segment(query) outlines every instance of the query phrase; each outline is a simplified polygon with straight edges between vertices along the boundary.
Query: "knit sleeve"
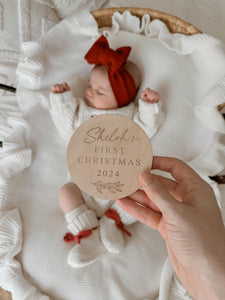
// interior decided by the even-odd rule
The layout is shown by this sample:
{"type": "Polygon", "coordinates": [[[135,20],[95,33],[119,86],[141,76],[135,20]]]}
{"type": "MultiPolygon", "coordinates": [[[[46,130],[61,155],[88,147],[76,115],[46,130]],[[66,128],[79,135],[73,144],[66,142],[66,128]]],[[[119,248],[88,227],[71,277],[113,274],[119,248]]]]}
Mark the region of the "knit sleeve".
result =
{"type": "Polygon", "coordinates": [[[50,113],[53,121],[58,131],[60,136],[65,140],[68,141],[72,135],[74,131],[76,126],[76,122],[78,117],[79,107],[78,101],[74,98],[73,97],[71,91],[66,91],[68,92],[60,93],[61,94],[55,93],[51,93],[50,96],[50,113]]]}
{"type": "Polygon", "coordinates": [[[134,115],[134,121],[139,125],[140,125],[145,132],[148,136],[150,138],[152,138],[155,134],[162,123],[164,119],[164,115],[162,110],[161,109],[162,105],[160,101],[157,103],[152,104],[146,102],[141,99],[139,99],[139,105],[134,115]]]}
{"type": "Polygon", "coordinates": [[[160,281],[159,292],[159,296],[156,300],[193,300],[176,275],[171,263],[170,260],[169,255],[165,261],[162,271],[160,281]]]}
{"type": "Polygon", "coordinates": [[[168,300],[193,300],[193,299],[188,293],[181,283],[179,279],[177,277],[175,273],[172,279],[169,293],[168,298],[168,300]]]}

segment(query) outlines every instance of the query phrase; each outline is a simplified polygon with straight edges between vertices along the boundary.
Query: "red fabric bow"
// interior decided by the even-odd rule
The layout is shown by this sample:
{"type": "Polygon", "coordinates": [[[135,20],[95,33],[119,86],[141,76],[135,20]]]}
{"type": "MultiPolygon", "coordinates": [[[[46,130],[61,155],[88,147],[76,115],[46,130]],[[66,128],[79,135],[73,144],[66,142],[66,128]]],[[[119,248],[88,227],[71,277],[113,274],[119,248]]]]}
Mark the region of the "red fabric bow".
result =
{"type": "Polygon", "coordinates": [[[135,98],[136,94],[136,89],[134,80],[127,70],[125,68],[126,62],[132,47],[121,47],[114,51],[114,50],[110,48],[107,39],[102,35],[93,45],[87,53],[84,58],[86,59],[89,64],[95,64],[95,67],[99,65],[103,65],[107,67],[108,71],[109,80],[117,102],[119,108],[126,105],[135,98]]]}
{"type": "Polygon", "coordinates": [[[124,231],[127,235],[132,236],[132,234],[125,229],[123,223],[121,221],[120,217],[117,212],[113,209],[108,209],[105,213],[106,217],[110,218],[111,219],[115,220],[117,226],[120,230],[124,231]]]}
{"type": "MultiPolygon", "coordinates": [[[[66,235],[64,237],[64,241],[68,243],[71,242],[76,241],[77,244],[80,244],[81,239],[87,238],[88,237],[92,234],[92,230],[91,229],[89,230],[80,231],[76,236],[71,233],[66,233],[66,235]]],[[[93,228],[94,231],[97,228],[93,228]]]]}

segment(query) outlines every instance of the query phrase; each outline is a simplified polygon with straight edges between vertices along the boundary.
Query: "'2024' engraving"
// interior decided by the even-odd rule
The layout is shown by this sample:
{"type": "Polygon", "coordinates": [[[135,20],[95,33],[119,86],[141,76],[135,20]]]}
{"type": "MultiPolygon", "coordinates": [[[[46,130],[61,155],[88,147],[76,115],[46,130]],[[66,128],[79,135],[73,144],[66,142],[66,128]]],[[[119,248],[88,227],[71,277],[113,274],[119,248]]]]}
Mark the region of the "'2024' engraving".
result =
{"type": "Polygon", "coordinates": [[[115,171],[115,172],[112,170],[97,170],[97,176],[100,177],[98,176],[103,177],[119,177],[119,171],[115,171]]]}

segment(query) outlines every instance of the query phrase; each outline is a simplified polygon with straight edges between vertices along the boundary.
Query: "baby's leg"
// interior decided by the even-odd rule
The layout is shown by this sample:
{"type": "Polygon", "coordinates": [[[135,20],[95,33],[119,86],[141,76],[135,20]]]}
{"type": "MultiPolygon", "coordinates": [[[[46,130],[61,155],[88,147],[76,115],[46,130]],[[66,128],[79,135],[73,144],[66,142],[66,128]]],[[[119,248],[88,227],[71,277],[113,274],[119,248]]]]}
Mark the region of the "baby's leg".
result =
{"type": "Polygon", "coordinates": [[[79,188],[73,183],[70,182],[62,186],[59,192],[59,203],[64,215],[68,214],[68,213],[84,203],[84,198],[83,200],[82,194],[79,188]]]}
{"type": "Polygon", "coordinates": [[[78,187],[72,183],[67,183],[60,189],[59,194],[59,200],[60,206],[62,210],[65,215],[66,220],[68,224],[68,228],[71,233],[67,233],[64,238],[65,242],[72,242],[76,241],[76,244],[69,253],[67,260],[70,265],[75,268],[80,268],[88,265],[96,261],[104,254],[105,250],[101,242],[99,230],[99,222],[94,211],[88,209],[84,202],[82,194],[78,187]]]}

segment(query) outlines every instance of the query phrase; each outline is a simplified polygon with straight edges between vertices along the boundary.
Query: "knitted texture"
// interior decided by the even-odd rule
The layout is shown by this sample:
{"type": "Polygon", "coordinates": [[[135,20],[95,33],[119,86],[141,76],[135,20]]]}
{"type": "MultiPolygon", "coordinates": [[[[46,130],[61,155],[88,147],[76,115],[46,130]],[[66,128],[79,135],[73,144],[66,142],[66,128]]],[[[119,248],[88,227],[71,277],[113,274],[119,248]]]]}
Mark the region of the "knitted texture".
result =
{"type": "Polygon", "coordinates": [[[105,0],[98,0],[94,1],[88,0],[79,0],[75,1],[71,0],[52,0],[55,6],[55,8],[60,18],[64,18],[74,13],[74,12],[78,13],[83,10],[87,10],[91,11],[99,8],[107,1],[105,0]]]}
{"type": "Polygon", "coordinates": [[[14,104],[6,105],[6,100],[4,97],[4,101],[1,103],[0,124],[0,139],[1,143],[0,152],[0,210],[4,207],[6,199],[7,192],[10,180],[22,171],[30,166],[32,158],[31,150],[26,148],[26,136],[28,127],[28,123],[23,117],[23,115],[18,106],[14,104]]]}
{"type": "Polygon", "coordinates": [[[86,205],[82,205],[69,212],[65,217],[68,223],[68,228],[76,237],[73,239],[67,235],[64,239],[69,242],[73,240],[77,242],[75,246],[69,253],[67,260],[69,265],[75,268],[79,268],[84,267],[93,263],[97,261],[104,254],[105,250],[102,244],[98,227],[99,223],[94,212],[87,209],[86,205]]]}
{"type": "Polygon", "coordinates": [[[51,106],[50,111],[53,121],[61,136],[67,141],[69,140],[75,130],[84,122],[88,120],[92,116],[104,114],[108,113],[112,114],[120,114],[132,119],[138,123],[150,138],[156,133],[163,121],[163,114],[160,102],[152,104],[139,100],[140,110],[136,106],[133,101],[128,105],[117,109],[111,110],[101,110],[89,107],[88,107],[83,99],[79,99],[73,98],[72,93],[69,91],[64,93],[58,94],[50,94],[50,100],[51,106]]]}
{"type": "Polygon", "coordinates": [[[54,5],[52,4],[51,0],[39,0],[35,1],[29,0],[18,0],[18,20],[17,25],[19,22],[19,28],[16,30],[19,31],[19,39],[20,43],[32,40],[37,40],[40,36],[44,34],[56,24],[60,21],[54,9],[54,5]]]}
{"type": "Polygon", "coordinates": [[[112,253],[120,253],[123,249],[125,245],[123,231],[125,232],[127,231],[128,235],[131,235],[128,228],[128,231],[124,227],[124,230],[117,226],[117,221],[118,219],[121,223],[123,229],[123,225],[130,225],[136,222],[137,221],[134,217],[130,215],[120,208],[118,204],[114,201],[110,209],[107,210],[106,213],[111,210],[116,212],[118,216],[118,218],[110,218],[106,215],[103,216],[100,221],[100,233],[102,241],[102,242],[107,250],[112,253]]]}
{"type": "Polygon", "coordinates": [[[195,111],[196,115],[203,124],[210,129],[219,133],[225,134],[225,121],[222,115],[218,112],[218,108],[214,106],[212,107],[213,106],[198,105],[195,109],[195,111]]]}
{"type": "Polygon", "coordinates": [[[68,224],[68,228],[72,233],[76,235],[77,234],[81,231],[90,229],[94,228],[98,226],[98,221],[94,212],[90,210],[86,210],[86,211],[78,215],[73,221],[68,224]]]}
{"type": "Polygon", "coordinates": [[[68,224],[70,223],[80,215],[84,212],[88,210],[87,206],[84,204],[83,204],[79,206],[65,215],[65,218],[68,224]]]}
{"type": "Polygon", "coordinates": [[[203,96],[201,105],[196,106],[195,111],[196,114],[200,121],[207,127],[219,133],[225,134],[225,121],[223,117],[219,112],[217,108],[217,105],[221,104],[221,99],[225,99],[225,74],[215,85],[210,88],[204,96],[203,96]]]}
{"type": "Polygon", "coordinates": [[[26,139],[26,131],[28,127],[28,123],[22,118],[11,116],[7,117],[9,118],[0,118],[0,138],[3,143],[3,146],[0,150],[0,158],[4,157],[6,155],[15,151],[17,151],[26,147],[25,141],[26,139]]]}
{"type": "Polygon", "coordinates": [[[105,248],[110,252],[116,254],[120,253],[124,248],[125,246],[125,242],[124,238],[123,233],[116,225],[116,224],[115,220],[110,219],[104,215],[100,220],[100,234],[102,242],[105,248]]]}
{"type": "Polygon", "coordinates": [[[104,215],[105,211],[111,207],[114,202],[114,200],[106,200],[102,201],[102,199],[99,199],[95,197],[93,197],[83,192],[82,191],[83,197],[83,198],[87,207],[91,210],[93,210],[96,214],[97,218],[99,218],[99,219],[104,215]]]}
{"type": "MultiPolygon", "coordinates": [[[[27,132],[29,125],[17,104],[17,100],[12,93],[0,90],[1,99],[0,108],[0,139],[1,143],[0,152],[0,286],[11,292],[13,299],[17,300],[21,299],[26,300],[46,300],[50,298],[44,295],[23,278],[23,274],[20,265],[13,257],[21,251],[22,243],[22,227],[20,217],[17,209],[10,211],[3,211],[7,203],[7,196],[10,183],[12,179],[31,164],[32,156],[31,150],[27,148],[26,141],[27,132]]],[[[1,33],[0,46],[0,59],[1,63],[0,68],[0,82],[10,86],[16,86],[17,83],[15,71],[17,64],[21,58],[20,50],[20,43],[23,41],[37,38],[51,28],[58,20],[53,10],[53,7],[47,7],[37,1],[22,0],[16,1],[3,1],[0,5],[0,29],[1,33]]]]}
{"type": "Polygon", "coordinates": [[[20,107],[23,111],[27,111],[31,110],[32,107],[41,101],[41,97],[40,93],[34,91],[29,89],[24,88],[20,86],[18,86],[16,94],[17,94],[18,103],[20,107]]]}
{"type": "Polygon", "coordinates": [[[92,230],[92,234],[89,236],[81,240],[81,242],[74,247],[69,253],[67,258],[68,264],[74,268],[79,268],[87,266],[99,260],[105,252],[105,248],[103,246],[101,242],[99,231],[99,229],[94,229],[96,230],[92,230]]]}
{"type": "Polygon", "coordinates": [[[130,225],[136,222],[138,220],[136,219],[132,216],[126,212],[118,205],[116,201],[114,201],[113,206],[112,204],[111,208],[116,211],[120,218],[122,223],[125,225],[130,225]]]}
{"type": "MultiPolygon", "coordinates": [[[[165,258],[164,246],[157,234],[139,223],[132,227],[132,233],[135,237],[119,256],[108,254],[97,264],[78,272],[72,272],[66,269],[65,262],[59,265],[57,261],[62,261],[65,253],[63,250],[55,251],[55,257],[45,254],[57,244],[58,232],[51,230],[51,243],[47,243],[38,251],[40,259],[38,262],[30,258],[30,264],[26,266],[27,271],[40,286],[48,284],[49,291],[54,289],[55,295],[65,293],[69,299],[74,299],[74,289],[76,289],[76,297],[82,299],[85,290],[86,297],[98,299],[106,295],[110,299],[141,299],[155,299],[160,289],[160,300],[168,299],[168,293],[173,287],[174,273],[166,268],[162,268],[165,258]],[[137,275],[142,273],[143,280],[139,280],[137,275]],[[55,271],[53,281],[49,276],[55,271]],[[159,278],[162,279],[159,287],[159,278]],[[41,270],[39,275],[37,269],[41,270]],[[58,265],[62,268],[57,269],[58,265]]],[[[169,60],[171,64],[164,66],[164,56],[159,58],[154,50],[154,43],[149,51],[145,53],[144,59],[148,60],[149,68],[145,68],[146,64],[142,59],[141,55],[136,53],[138,59],[142,64],[145,74],[150,67],[151,75],[147,79],[149,84],[157,86],[162,92],[163,109],[166,108],[166,123],[152,141],[156,152],[160,154],[171,154],[183,157],[184,153],[189,152],[189,147],[183,151],[182,144],[176,136],[176,127],[185,128],[183,135],[193,134],[194,129],[187,132],[194,118],[190,118],[189,122],[184,124],[186,115],[178,113],[180,106],[192,108],[192,104],[197,102],[199,97],[205,94],[205,87],[209,88],[207,80],[201,87],[201,95],[196,97],[192,103],[192,96],[193,88],[202,76],[206,79],[213,70],[211,62],[216,60],[213,54],[218,48],[207,52],[207,48],[213,39],[204,35],[197,35],[190,37],[170,34],[159,21],[149,22],[142,20],[137,27],[138,18],[134,19],[129,16],[121,15],[119,19],[116,38],[119,42],[120,30],[127,30],[138,33],[148,34],[155,41],[160,40],[164,46],[171,50],[169,60]],[[198,74],[191,83],[191,93],[185,94],[185,88],[189,82],[182,82],[181,78],[187,75],[186,70],[192,71],[188,62],[190,58],[197,54],[201,55],[205,51],[207,55],[201,61],[210,68],[210,72],[205,72],[206,76],[198,74]],[[183,57],[176,57],[180,63],[179,67],[173,59],[175,53],[182,54],[189,54],[184,59],[185,73],[182,68],[183,57]],[[178,100],[175,106],[171,105],[171,97],[178,100]],[[163,73],[157,73],[161,65],[163,65],[163,73]],[[182,94],[174,93],[182,86],[182,94]],[[179,73],[174,83],[174,72],[179,73]],[[167,129],[166,135],[162,136],[163,129],[167,129]],[[207,47],[202,49],[203,44],[207,47]],[[162,76],[156,78],[157,74],[162,76]],[[168,140],[167,144],[162,142],[168,140]]],[[[213,138],[208,140],[205,135],[207,141],[203,157],[195,159],[197,171],[201,170],[205,175],[209,169],[210,173],[215,172],[224,165],[224,155],[225,151],[212,130],[213,138]]],[[[50,70],[50,62],[56,62],[54,54],[58,52],[61,58],[65,52],[65,45],[62,41],[62,37],[57,30],[51,30],[51,35],[42,37],[45,56],[48,52],[52,59],[47,61],[48,65],[42,63],[42,71],[38,78],[37,82],[42,88],[46,83],[44,75],[47,67],[53,79],[56,68],[50,70]],[[64,51],[56,51],[55,44],[59,40],[64,51]],[[47,44],[50,40],[51,45],[47,44]]],[[[83,18],[85,15],[79,14],[59,24],[65,37],[63,25],[70,26],[71,31],[67,30],[68,36],[73,30],[77,32],[83,28],[86,35],[86,43],[81,55],[89,48],[88,40],[92,36],[96,38],[99,34],[96,24],[92,18],[83,18]],[[88,23],[91,19],[92,28],[88,23]],[[82,24],[87,25],[84,29],[82,24]]],[[[34,250],[32,237],[38,229],[32,226],[26,237],[26,250],[32,254],[34,250]]],[[[48,215],[47,222],[41,221],[45,230],[49,229],[48,225],[50,220],[55,224],[57,220],[49,218],[52,214],[52,205],[51,211],[48,215]]],[[[80,40],[76,35],[73,40],[82,49],[84,37],[80,40]]],[[[134,37],[139,51],[144,48],[140,42],[138,34],[134,37]]],[[[38,242],[43,245],[46,235],[42,232],[38,235],[38,242]]],[[[29,210],[29,219],[37,218],[37,211],[29,210]]],[[[209,81],[214,85],[219,79],[213,73],[214,79],[209,81]]],[[[34,191],[27,186],[27,193],[33,197],[34,191]]],[[[78,71],[79,61],[75,60],[73,68],[78,71]]],[[[222,103],[225,99],[217,98],[215,103],[222,103]]],[[[4,282],[9,282],[13,280],[11,274],[4,282]]],[[[45,153],[49,159],[56,153],[51,153],[45,153]]],[[[46,194],[56,192],[48,187],[46,194]]],[[[63,161],[55,161],[55,165],[61,164],[63,161]]],[[[26,88],[31,89],[28,79],[26,88]]],[[[225,71],[222,65],[223,72],[217,70],[220,75],[225,71]]],[[[128,37],[132,42],[132,32],[128,37]]],[[[39,127],[47,125],[43,121],[39,127]]],[[[71,247],[73,244],[66,244],[65,247],[71,247]]],[[[191,152],[190,159],[196,154],[191,152]]],[[[61,65],[66,66],[64,62],[60,61],[61,65]]],[[[80,245],[89,239],[82,240],[80,245]]],[[[30,77],[29,71],[25,76],[30,77]]],[[[50,138],[54,139],[54,132],[50,138]]],[[[63,183],[63,178],[58,175],[63,183]]],[[[28,203],[32,200],[29,196],[28,203]]],[[[22,253],[22,259],[26,260],[22,253]]],[[[196,66],[195,60],[192,65],[196,66]]],[[[182,289],[179,285],[177,289],[182,289]]],[[[8,274],[7,270],[3,273],[8,274]]],[[[160,47],[156,49],[161,51],[160,47]]],[[[183,299],[187,298],[186,294],[183,299]]]]}
{"type": "Polygon", "coordinates": [[[4,208],[6,201],[7,193],[10,182],[11,179],[22,171],[30,166],[32,161],[32,153],[30,149],[25,149],[25,150],[11,154],[7,156],[0,160],[0,210],[4,208]]]}
{"type": "MultiPolygon", "coordinates": [[[[28,41],[30,42],[25,42],[22,44],[22,48],[24,53],[25,56],[26,54],[26,58],[25,60],[20,62],[17,68],[16,73],[19,77],[21,82],[24,80],[28,79],[29,81],[29,86],[34,89],[39,88],[40,84],[40,78],[42,71],[42,64],[43,60],[41,48],[39,43],[35,41],[28,41]],[[35,57],[35,59],[32,58],[35,57]]],[[[20,93],[18,95],[21,97],[20,93]]],[[[19,104],[21,101],[20,99],[19,104]]],[[[24,99],[23,102],[25,101],[24,99]]]]}
{"type": "Polygon", "coordinates": [[[23,299],[46,300],[50,297],[45,296],[37,291],[38,290],[34,287],[23,278],[23,276],[20,265],[14,258],[21,250],[22,246],[22,227],[21,220],[19,214],[18,209],[13,209],[15,210],[0,212],[0,241],[1,239],[0,248],[0,286],[12,293],[13,299],[23,299]]]}
{"type": "Polygon", "coordinates": [[[0,209],[4,208],[7,196],[7,192],[9,185],[11,179],[22,171],[27,168],[31,165],[32,157],[32,153],[30,149],[27,149],[26,142],[26,136],[28,127],[28,123],[23,117],[23,115],[18,106],[13,101],[11,104],[7,104],[7,95],[1,103],[0,108],[1,109],[0,116],[0,139],[1,143],[0,152],[0,209]]]}

